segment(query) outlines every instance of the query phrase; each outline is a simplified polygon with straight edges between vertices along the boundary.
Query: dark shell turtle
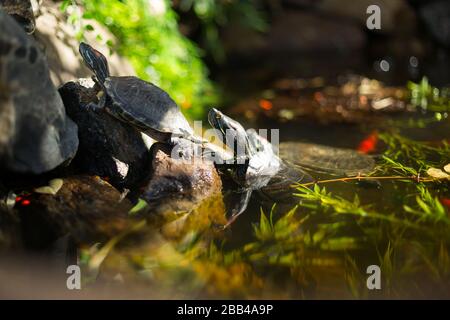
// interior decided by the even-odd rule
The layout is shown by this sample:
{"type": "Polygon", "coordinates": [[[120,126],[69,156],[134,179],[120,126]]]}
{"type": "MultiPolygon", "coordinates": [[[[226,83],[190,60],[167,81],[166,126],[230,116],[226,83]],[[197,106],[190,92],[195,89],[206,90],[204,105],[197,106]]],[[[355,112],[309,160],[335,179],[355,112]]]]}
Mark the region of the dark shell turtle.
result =
{"type": "Polygon", "coordinates": [[[107,61],[104,55],[87,44],[80,43],[79,50],[86,64],[94,73],[96,77],[96,81],[102,88],[104,93],[100,100],[99,105],[90,105],[91,108],[105,108],[106,111],[119,120],[129,124],[135,127],[139,130],[147,134],[154,139],[161,142],[173,142],[172,138],[181,137],[197,142],[199,138],[194,138],[193,131],[188,122],[182,113],[179,107],[167,93],[155,85],[133,76],[110,76],[107,61]]]}
{"type": "Polygon", "coordinates": [[[0,0],[0,6],[4,11],[15,19],[24,29],[28,34],[32,34],[35,30],[35,19],[32,6],[30,0],[0,0]]]}

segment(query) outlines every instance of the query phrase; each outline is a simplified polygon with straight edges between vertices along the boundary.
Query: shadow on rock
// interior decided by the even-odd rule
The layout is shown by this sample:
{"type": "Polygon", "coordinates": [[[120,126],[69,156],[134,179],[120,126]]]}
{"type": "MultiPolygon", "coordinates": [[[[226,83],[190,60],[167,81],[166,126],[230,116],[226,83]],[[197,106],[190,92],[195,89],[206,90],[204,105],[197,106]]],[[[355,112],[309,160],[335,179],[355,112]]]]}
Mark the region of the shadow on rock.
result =
{"type": "Polygon", "coordinates": [[[150,163],[148,150],[140,132],[130,126],[119,121],[102,111],[96,112],[86,110],[86,105],[90,102],[97,102],[97,88],[89,86],[90,79],[81,80],[77,82],[71,82],[67,83],[59,89],[68,114],[79,127],[78,135],[80,142],[79,148],[72,166],[79,172],[101,176],[119,189],[134,189],[148,176],[150,163]]]}

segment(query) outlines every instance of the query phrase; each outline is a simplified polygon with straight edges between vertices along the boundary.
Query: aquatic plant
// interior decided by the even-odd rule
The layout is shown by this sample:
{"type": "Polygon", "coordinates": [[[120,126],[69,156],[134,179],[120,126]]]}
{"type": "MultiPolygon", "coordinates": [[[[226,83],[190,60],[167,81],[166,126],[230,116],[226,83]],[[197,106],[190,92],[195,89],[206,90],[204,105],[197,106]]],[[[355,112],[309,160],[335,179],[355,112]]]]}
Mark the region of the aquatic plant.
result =
{"type": "MultiPolygon", "coordinates": [[[[64,0],[61,5],[61,10],[72,12],[68,17],[69,22],[78,26],[78,37],[81,41],[86,32],[95,32],[93,25],[90,21],[95,20],[107,27],[115,36],[119,42],[113,47],[111,42],[105,43],[113,50],[118,52],[129,59],[136,71],[138,76],[145,80],[151,81],[168,92],[181,107],[183,112],[191,118],[199,118],[203,116],[205,106],[209,106],[217,100],[217,91],[213,84],[208,78],[208,71],[201,58],[201,50],[191,41],[182,35],[178,28],[178,18],[169,1],[163,0],[153,2],[141,0],[112,1],[88,0],[64,0]],[[73,6],[79,6],[83,10],[73,10],[73,6]]],[[[104,40],[96,36],[99,42],[104,40]]]]}
{"type": "Polygon", "coordinates": [[[444,88],[440,89],[431,85],[426,77],[423,77],[419,83],[415,83],[410,81],[407,86],[410,92],[410,96],[411,102],[414,106],[418,107],[425,111],[440,112],[450,112],[450,88],[444,88]]]}

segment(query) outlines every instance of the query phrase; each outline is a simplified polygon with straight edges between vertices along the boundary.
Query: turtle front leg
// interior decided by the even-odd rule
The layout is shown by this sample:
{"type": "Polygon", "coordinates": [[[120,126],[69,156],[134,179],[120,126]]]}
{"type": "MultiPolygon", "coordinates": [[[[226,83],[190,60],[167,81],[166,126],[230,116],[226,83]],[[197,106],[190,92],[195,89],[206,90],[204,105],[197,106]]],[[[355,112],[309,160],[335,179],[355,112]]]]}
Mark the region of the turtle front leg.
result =
{"type": "Polygon", "coordinates": [[[106,100],[106,97],[103,91],[99,91],[97,94],[97,99],[98,97],[99,101],[98,103],[93,102],[87,103],[89,104],[84,105],[84,107],[87,111],[91,111],[96,112],[100,111],[104,108],[106,100]]]}
{"type": "Polygon", "coordinates": [[[90,111],[97,112],[103,109],[103,107],[102,107],[97,104],[93,102],[91,102],[85,105],[84,106],[84,107],[86,111],[90,111]]]}
{"type": "Polygon", "coordinates": [[[180,128],[181,135],[180,133],[178,136],[179,138],[183,138],[197,144],[201,144],[203,148],[208,142],[208,141],[200,137],[196,136],[190,132],[184,129],[180,128]]]}
{"type": "Polygon", "coordinates": [[[178,137],[174,137],[172,136],[170,140],[170,145],[172,146],[171,157],[174,159],[178,159],[191,160],[195,153],[195,144],[190,140],[178,137]]]}

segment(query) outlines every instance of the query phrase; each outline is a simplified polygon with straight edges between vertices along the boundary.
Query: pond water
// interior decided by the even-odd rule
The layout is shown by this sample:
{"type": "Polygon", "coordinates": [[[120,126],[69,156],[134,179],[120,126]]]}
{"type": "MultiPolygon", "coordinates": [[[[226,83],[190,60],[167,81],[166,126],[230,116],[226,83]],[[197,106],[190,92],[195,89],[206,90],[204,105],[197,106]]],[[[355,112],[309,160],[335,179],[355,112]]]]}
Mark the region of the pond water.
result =
{"type": "MultiPolygon", "coordinates": [[[[330,192],[329,196],[298,197],[291,195],[296,189],[286,190],[287,197],[274,202],[257,193],[253,193],[248,209],[232,226],[224,246],[226,250],[238,250],[251,242],[256,248],[249,249],[252,265],[262,277],[276,283],[273,295],[292,298],[427,298],[450,297],[450,280],[447,260],[449,255],[448,219],[449,215],[448,199],[450,195],[448,182],[419,183],[397,179],[374,179],[369,180],[337,181],[320,185],[330,192]],[[277,232],[276,221],[284,216],[295,204],[299,204],[295,214],[302,222],[299,228],[281,227],[277,232]],[[370,290],[366,288],[367,268],[371,265],[381,266],[381,290],[370,290]],[[261,227],[261,209],[268,218],[275,202],[277,203],[272,218],[275,223],[265,237],[256,234],[255,228],[261,227]],[[426,213],[443,217],[428,224],[418,215],[426,213]],[[437,202],[432,210],[420,200],[428,196],[430,206],[433,198],[437,202]],[[292,235],[283,234],[282,228],[291,231],[292,235]],[[300,230],[301,237],[294,230],[300,230]]],[[[270,71],[270,65],[263,74],[256,69],[233,74],[224,80],[236,94],[229,112],[249,127],[280,130],[280,142],[305,142],[367,152],[378,161],[373,176],[398,176],[401,171],[387,164],[383,157],[396,156],[398,161],[425,174],[427,165],[442,167],[450,161],[450,151],[444,147],[440,152],[409,152],[416,142],[429,146],[440,146],[450,138],[450,126],[447,97],[447,112],[410,112],[405,110],[397,112],[368,112],[362,115],[352,115],[353,105],[345,105],[349,97],[339,100],[333,95],[330,104],[339,101],[351,115],[337,119],[332,113],[323,113],[321,119],[313,109],[300,116],[295,115],[297,105],[315,104],[312,108],[321,108],[313,99],[330,99],[330,87],[342,85],[347,69],[333,65],[327,70],[322,58],[319,74],[306,67],[310,78],[304,79],[305,61],[296,62],[289,61],[289,65],[270,71]],[[404,145],[389,138],[397,135],[407,139],[404,145]]],[[[398,67],[402,63],[390,61],[397,68],[390,72],[377,72],[370,68],[352,65],[351,72],[357,70],[388,85],[403,86],[411,79],[417,81],[424,75],[434,77],[435,83],[448,84],[449,72],[435,72],[439,69],[429,63],[419,71],[406,67],[401,72],[398,67]]],[[[310,175],[319,180],[336,179],[337,177],[309,170],[310,175]]],[[[390,90],[383,86],[379,91],[390,90]]],[[[441,63],[447,65],[445,58],[441,63]]],[[[301,154],[300,146],[296,151],[301,154]]]]}

